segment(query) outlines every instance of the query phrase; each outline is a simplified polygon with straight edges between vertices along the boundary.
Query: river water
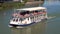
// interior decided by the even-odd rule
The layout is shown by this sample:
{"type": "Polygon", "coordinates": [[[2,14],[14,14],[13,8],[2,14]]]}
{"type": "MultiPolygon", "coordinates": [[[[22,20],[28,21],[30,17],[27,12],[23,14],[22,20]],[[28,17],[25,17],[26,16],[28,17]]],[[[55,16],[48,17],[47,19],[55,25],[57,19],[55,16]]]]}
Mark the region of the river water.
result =
{"type": "Polygon", "coordinates": [[[46,2],[42,5],[47,8],[48,16],[49,17],[47,21],[39,22],[41,23],[34,24],[30,26],[26,26],[28,27],[18,29],[14,28],[10,28],[8,27],[9,21],[10,18],[12,13],[13,13],[13,10],[1,11],[0,12],[0,34],[60,34],[60,3],[59,5],[60,1],[52,1],[54,2],[48,1],[44,1],[46,2]]]}

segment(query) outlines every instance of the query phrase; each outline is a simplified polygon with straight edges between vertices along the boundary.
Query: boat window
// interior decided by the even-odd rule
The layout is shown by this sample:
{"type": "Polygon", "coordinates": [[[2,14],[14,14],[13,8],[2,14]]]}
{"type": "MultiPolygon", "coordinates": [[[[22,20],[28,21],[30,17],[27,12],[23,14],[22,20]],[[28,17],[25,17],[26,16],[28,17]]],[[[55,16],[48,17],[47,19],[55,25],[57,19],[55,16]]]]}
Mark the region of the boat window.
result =
{"type": "Polygon", "coordinates": [[[18,20],[19,19],[16,19],[16,23],[18,20]]]}
{"type": "Polygon", "coordinates": [[[24,19],[20,18],[21,21],[24,21],[22,20],[24,19]]]}
{"type": "Polygon", "coordinates": [[[24,11],[19,13],[24,16],[25,14],[29,14],[31,12],[27,11],[24,11]]]}
{"type": "Polygon", "coordinates": [[[20,18],[19,21],[21,21],[20,18]]]}
{"type": "Polygon", "coordinates": [[[15,19],[12,20],[15,21],[15,19]]]}
{"type": "Polygon", "coordinates": [[[33,11],[29,12],[31,13],[35,12],[33,11]]]}
{"type": "Polygon", "coordinates": [[[27,12],[20,12],[20,14],[24,16],[26,13],[27,12]]]}
{"type": "Polygon", "coordinates": [[[34,17],[31,17],[32,20],[34,17]]]}
{"type": "Polygon", "coordinates": [[[40,12],[42,12],[42,10],[37,11],[40,12]]]}
{"type": "Polygon", "coordinates": [[[43,10],[43,12],[46,12],[46,10],[43,10]]]}
{"type": "Polygon", "coordinates": [[[29,18],[28,19],[29,21],[29,18]]]}
{"type": "Polygon", "coordinates": [[[38,10],[34,11],[37,13],[38,13],[38,10]]]}
{"type": "Polygon", "coordinates": [[[27,18],[22,18],[25,19],[27,18]]]}
{"type": "Polygon", "coordinates": [[[21,22],[22,21],[26,18],[20,18],[21,22]]]}
{"type": "Polygon", "coordinates": [[[29,14],[31,12],[27,11],[26,10],[26,14],[29,14]]]}

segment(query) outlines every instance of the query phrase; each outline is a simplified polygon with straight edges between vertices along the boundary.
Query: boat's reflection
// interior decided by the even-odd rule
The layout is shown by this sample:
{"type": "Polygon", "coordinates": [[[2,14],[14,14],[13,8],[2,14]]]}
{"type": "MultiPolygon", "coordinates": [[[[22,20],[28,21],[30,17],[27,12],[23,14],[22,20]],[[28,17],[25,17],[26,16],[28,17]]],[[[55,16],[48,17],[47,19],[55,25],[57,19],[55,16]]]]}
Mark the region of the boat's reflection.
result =
{"type": "Polygon", "coordinates": [[[11,28],[11,34],[31,34],[31,28],[27,27],[29,28],[18,28],[20,29],[15,28],[11,28]]]}
{"type": "Polygon", "coordinates": [[[10,28],[11,30],[11,34],[44,34],[46,26],[46,24],[43,20],[43,22],[36,24],[23,28],[18,28],[20,29],[14,28],[10,28]]]}

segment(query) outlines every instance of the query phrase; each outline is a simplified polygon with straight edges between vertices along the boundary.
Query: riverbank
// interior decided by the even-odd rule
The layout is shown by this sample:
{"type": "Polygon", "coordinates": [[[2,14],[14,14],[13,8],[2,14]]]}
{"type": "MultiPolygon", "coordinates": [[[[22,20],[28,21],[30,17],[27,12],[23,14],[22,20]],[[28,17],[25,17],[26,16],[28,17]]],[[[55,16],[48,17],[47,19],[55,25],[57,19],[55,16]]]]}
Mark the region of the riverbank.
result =
{"type": "Polygon", "coordinates": [[[23,4],[25,3],[17,2],[7,2],[0,4],[0,11],[6,10],[14,8],[19,8],[25,5],[23,4]]]}
{"type": "Polygon", "coordinates": [[[10,9],[17,8],[26,7],[24,6],[28,7],[32,7],[39,6],[41,3],[41,5],[45,2],[43,1],[32,1],[30,2],[26,0],[23,1],[25,2],[6,2],[0,3],[0,11],[4,10],[2,11],[10,9]]]}

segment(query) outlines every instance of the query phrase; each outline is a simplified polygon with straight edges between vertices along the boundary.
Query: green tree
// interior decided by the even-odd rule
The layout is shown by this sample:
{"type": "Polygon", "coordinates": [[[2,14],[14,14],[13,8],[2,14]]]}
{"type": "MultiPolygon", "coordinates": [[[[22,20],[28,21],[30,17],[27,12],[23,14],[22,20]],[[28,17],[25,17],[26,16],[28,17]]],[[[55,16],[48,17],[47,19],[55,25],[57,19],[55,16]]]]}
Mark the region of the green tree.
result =
{"type": "Polygon", "coordinates": [[[5,10],[15,8],[20,8],[25,5],[25,4],[27,1],[28,0],[23,0],[24,2],[6,2],[0,3],[0,10],[5,10]]]}

